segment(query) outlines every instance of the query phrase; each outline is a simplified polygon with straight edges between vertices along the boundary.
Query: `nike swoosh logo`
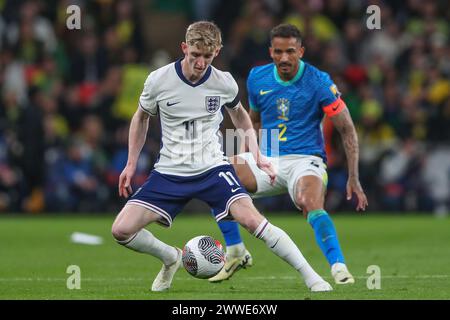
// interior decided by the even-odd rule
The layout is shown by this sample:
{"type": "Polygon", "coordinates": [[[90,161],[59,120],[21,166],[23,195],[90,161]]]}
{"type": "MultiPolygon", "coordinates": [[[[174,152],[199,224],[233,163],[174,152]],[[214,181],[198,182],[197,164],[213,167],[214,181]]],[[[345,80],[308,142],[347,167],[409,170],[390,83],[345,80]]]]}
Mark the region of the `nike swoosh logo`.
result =
{"type": "Polygon", "coordinates": [[[231,189],[231,190],[233,193],[240,189],[241,189],[241,187],[237,187],[239,188],[231,189]]]}
{"type": "Polygon", "coordinates": [[[330,238],[335,237],[332,235],[330,235],[324,238],[322,238],[322,242],[324,242],[330,238]]]}
{"type": "MultiPolygon", "coordinates": [[[[236,270],[240,269],[242,267],[246,268],[244,267],[247,265],[249,258],[249,257],[247,254],[245,257],[245,261],[241,261],[241,262],[236,268],[236,270]]],[[[230,272],[233,268],[233,264],[231,267],[227,268],[225,268],[225,272],[230,272]]]]}
{"type": "Polygon", "coordinates": [[[340,104],[339,102],[335,107],[332,107],[332,110],[335,111],[337,110],[340,104]]]}
{"type": "Polygon", "coordinates": [[[167,102],[166,106],[167,105],[168,106],[172,106],[177,104],[181,102],[179,101],[180,102],[175,102],[173,103],[167,102]]]}
{"type": "Polygon", "coordinates": [[[318,168],[319,168],[319,165],[313,162],[311,162],[310,165],[312,165],[318,168]]]}
{"type": "Polygon", "coordinates": [[[232,270],[233,266],[229,267],[231,268],[225,269],[226,274],[227,273],[230,272],[232,270]]]}
{"type": "Polygon", "coordinates": [[[269,93],[273,91],[273,90],[274,89],[265,91],[261,89],[260,91],[260,95],[264,95],[269,93]]]}
{"type": "Polygon", "coordinates": [[[248,256],[250,255],[246,255],[245,258],[245,262],[244,260],[241,264],[242,266],[246,266],[248,262],[250,257],[248,256]]]}
{"type": "Polygon", "coordinates": [[[279,240],[278,238],[276,242],[273,246],[271,246],[272,250],[277,244],[279,240]]]}

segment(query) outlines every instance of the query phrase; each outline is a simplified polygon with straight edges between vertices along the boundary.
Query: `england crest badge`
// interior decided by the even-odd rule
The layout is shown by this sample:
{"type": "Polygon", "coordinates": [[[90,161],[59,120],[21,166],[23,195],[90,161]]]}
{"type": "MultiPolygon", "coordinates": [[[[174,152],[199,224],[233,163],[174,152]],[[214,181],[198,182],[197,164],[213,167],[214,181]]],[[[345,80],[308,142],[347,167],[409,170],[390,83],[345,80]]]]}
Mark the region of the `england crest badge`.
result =
{"type": "Polygon", "coordinates": [[[206,110],[210,113],[215,113],[220,107],[220,96],[206,96],[205,101],[206,110]]]}

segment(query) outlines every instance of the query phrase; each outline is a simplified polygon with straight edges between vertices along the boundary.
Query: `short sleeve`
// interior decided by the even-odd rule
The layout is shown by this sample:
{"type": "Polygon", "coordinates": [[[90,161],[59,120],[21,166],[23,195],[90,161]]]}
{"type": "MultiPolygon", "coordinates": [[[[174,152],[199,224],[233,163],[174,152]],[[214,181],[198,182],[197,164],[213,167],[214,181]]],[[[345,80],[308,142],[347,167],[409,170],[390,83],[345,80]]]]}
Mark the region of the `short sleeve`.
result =
{"type": "Polygon", "coordinates": [[[139,99],[139,107],[144,111],[152,116],[156,116],[157,112],[157,104],[155,90],[155,83],[153,74],[151,73],[147,78],[144,84],[144,87],[139,99]]]}
{"type": "Polygon", "coordinates": [[[255,110],[253,111],[259,112],[259,109],[257,105],[257,99],[256,101],[255,91],[253,87],[253,70],[255,69],[252,69],[249,74],[247,81],[247,82],[248,101],[250,109],[255,110]]]}
{"type": "Polygon", "coordinates": [[[238,107],[240,99],[239,98],[239,90],[238,85],[235,80],[230,73],[226,72],[225,74],[227,87],[225,107],[229,108],[230,109],[235,109],[238,107]]]}
{"type": "Polygon", "coordinates": [[[336,85],[333,83],[328,74],[324,73],[325,75],[320,83],[318,91],[319,91],[319,105],[327,116],[331,117],[339,113],[346,108],[345,102],[341,98],[341,94],[338,89],[336,85]]]}

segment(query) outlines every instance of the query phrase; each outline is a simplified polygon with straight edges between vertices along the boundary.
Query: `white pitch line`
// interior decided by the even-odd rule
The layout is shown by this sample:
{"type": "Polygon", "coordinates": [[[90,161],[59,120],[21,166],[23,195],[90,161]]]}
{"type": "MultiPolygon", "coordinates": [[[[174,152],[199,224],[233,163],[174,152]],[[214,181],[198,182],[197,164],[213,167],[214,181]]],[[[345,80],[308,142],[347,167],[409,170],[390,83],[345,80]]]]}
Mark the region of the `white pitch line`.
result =
{"type": "MultiPolygon", "coordinates": [[[[381,279],[445,279],[450,278],[450,275],[442,274],[440,275],[418,275],[414,276],[408,275],[381,275],[381,279]]],[[[113,282],[124,282],[128,281],[133,282],[148,281],[153,279],[151,277],[147,278],[85,278],[81,277],[81,281],[89,281],[94,282],[98,281],[113,282]]],[[[30,278],[25,277],[21,278],[0,278],[0,282],[31,281],[51,282],[66,281],[68,278],[30,278]]],[[[253,276],[246,276],[238,280],[242,281],[265,280],[292,280],[299,279],[299,277],[289,276],[282,277],[272,276],[265,277],[253,276]]],[[[175,277],[175,281],[186,281],[199,280],[192,277],[175,277]]],[[[355,276],[355,278],[360,279],[367,279],[370,275],[365,276],[355,276]]],[[[331,277],[322,277],[326,279],[331,279],[331,277]]]]}

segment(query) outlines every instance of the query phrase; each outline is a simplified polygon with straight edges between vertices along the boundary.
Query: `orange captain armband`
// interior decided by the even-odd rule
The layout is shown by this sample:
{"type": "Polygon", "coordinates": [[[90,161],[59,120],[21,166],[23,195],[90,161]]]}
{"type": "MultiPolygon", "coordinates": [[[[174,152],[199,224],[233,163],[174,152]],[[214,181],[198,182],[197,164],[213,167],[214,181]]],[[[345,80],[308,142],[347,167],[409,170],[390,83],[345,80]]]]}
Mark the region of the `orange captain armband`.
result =
{"type": "Polygon", "coordinates": [[[325,114],[329,117],[335,116],[336,115],[346,108],[346,105],[344,101],[340,98],[327,106],[323,107],[323,110],[325,114]]]}

